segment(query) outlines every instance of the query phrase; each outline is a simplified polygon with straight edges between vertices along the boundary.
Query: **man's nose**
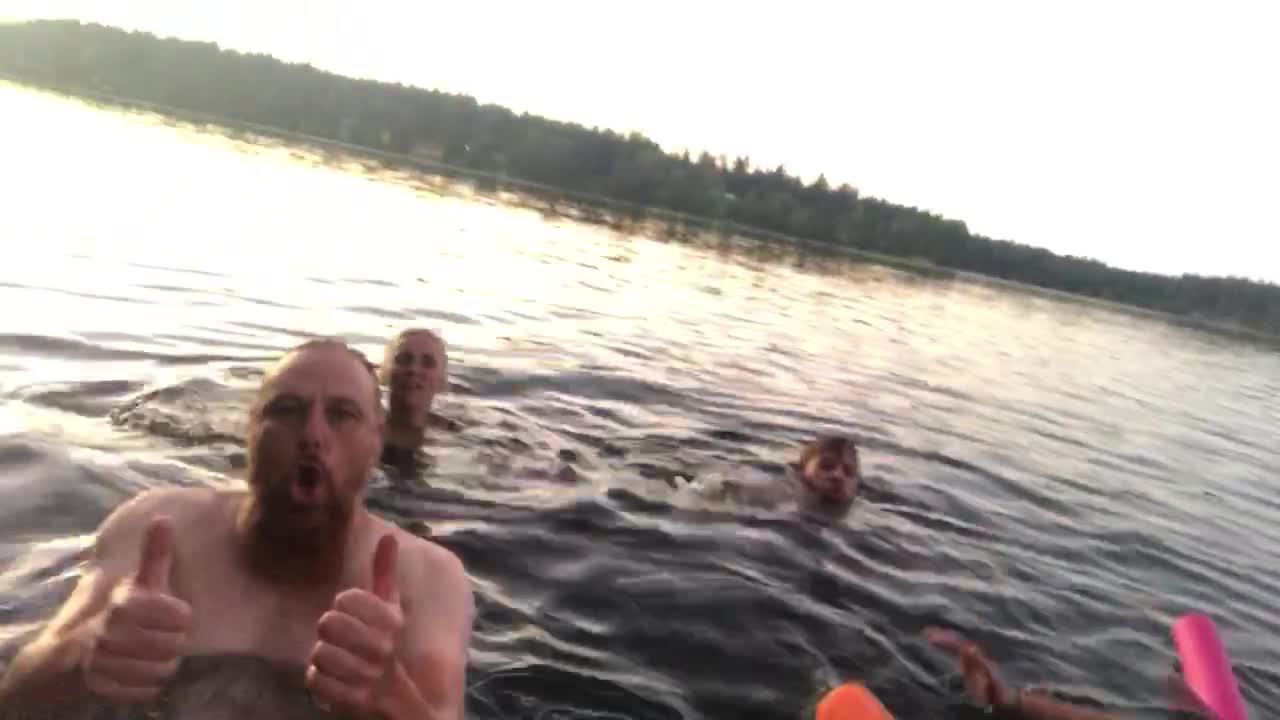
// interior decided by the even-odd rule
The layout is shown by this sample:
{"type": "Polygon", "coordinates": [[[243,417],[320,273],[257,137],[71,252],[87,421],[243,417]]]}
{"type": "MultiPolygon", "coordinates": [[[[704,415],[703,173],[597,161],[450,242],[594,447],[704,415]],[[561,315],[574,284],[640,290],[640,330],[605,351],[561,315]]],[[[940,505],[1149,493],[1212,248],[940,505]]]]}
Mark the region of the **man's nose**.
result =
{"type": "Polygon", "coordinates": [[[300,439],[303,449],[317,451],[326,446],[329,438],[329,425],[322,406],[318,404],[312,406],[308,411],[300,439]]]}

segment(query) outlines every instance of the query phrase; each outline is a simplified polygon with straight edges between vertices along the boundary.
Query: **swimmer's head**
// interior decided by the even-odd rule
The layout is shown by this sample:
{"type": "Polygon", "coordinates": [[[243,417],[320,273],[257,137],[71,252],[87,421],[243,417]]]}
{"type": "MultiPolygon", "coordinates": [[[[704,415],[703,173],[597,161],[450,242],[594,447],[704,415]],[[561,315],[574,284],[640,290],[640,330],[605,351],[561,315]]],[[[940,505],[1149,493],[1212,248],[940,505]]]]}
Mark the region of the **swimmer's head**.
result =
{"type": "Polygon", "coordinates": [[[274,532],[300,539],[311,536],[339,537],[358,507],[380,451],[384,427],[379,388],[371,365],[363,355],[339,339],[316,339],[291,349],[266,373],[248,421],[248,480],[264,523],[274,532]]]}
{"type": "Polygon", "coordinates": [[[401,332],[387,344],[379,376],[389,391],[389,403],[392,422],[418,428],[425,427],[435,396],[447,389],[447,349],[441,337],[434,331],[412,327],[401,332]]]}
{"type": "Polygon", "coordinates": [[[828,503],[839,504],[851,502],[857,494],[861,479],[860,465],[857,447],[851,438],[839,436],[823,436],[803,447],[797,469],[800,479],[804,486],[814,497],[828,503]]]}

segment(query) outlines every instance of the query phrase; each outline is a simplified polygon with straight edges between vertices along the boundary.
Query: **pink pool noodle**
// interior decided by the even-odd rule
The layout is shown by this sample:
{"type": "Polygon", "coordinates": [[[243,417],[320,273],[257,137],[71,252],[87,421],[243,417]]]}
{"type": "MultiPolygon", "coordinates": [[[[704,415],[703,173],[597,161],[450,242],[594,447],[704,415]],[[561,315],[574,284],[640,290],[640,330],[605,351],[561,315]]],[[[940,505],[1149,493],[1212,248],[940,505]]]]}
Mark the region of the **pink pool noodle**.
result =
{"type": "Polygon", "coordinates": [[[1186,684],[1207,708],[1215,713],[1217,720],[1247,720],[1247,711],[1236,681],[1229,658],[1211,619],[1204,615],[1191,613],[1182,616],[1173,624],[1172,633],[1186,684]]]}

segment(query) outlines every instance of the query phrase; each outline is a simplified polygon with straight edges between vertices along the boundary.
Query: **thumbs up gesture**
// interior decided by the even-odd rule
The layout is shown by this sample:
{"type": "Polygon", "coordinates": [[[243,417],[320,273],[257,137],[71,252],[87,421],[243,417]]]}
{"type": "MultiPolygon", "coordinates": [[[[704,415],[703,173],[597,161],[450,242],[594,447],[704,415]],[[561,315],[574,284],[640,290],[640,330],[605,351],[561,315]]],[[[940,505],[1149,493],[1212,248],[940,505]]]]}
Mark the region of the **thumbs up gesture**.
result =
{"type": "Polygon", "coordinates": [[[318,641],[313,650],[306,674],[306,685],[321,703],[358,712],[371,708],[378,688],[395,659],[395,645],[403,622],[397,578],[397,540],[389,533],[380,539],[373,557],[370,588],[351,588],[335,596],[332,608],[321,617],[318,623],[318,641]]]}
{"type": "Polygon", "coordinates": [[[191,624],[191,610],[189,604],[170,594],[169,577],[175,550],[174,526],[169,518],[157,518],[149,524],[144,535],[139,566],[135,576],[121,583],[113,590],[107,609],[95,626],[82,666],[86,687],[99,696],[118,702],[133,702],[151,699],[177,668],[181,651],[191,624]]]}

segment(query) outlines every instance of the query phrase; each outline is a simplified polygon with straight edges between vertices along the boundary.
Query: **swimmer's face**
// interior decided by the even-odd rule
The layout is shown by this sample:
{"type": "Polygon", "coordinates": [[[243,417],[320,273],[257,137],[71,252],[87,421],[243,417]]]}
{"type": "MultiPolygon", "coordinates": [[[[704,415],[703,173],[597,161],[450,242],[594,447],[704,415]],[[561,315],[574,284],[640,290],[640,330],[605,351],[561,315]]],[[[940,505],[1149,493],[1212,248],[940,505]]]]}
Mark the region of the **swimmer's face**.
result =
{"type": "Polygon", "coordinates": [[[432,404],[435,395],[445,390],[447,382],[447,358],[442,342],[433,334],[423,331],[405,333],[388,345],[381,371],[383,380],[389,388],[389,403],[395,411],[424,419],[432,404]]]}
{"type": "Polygon", "coordinates": [[[383,427],[375,380],[369,370],[342,345],[326,345],[306,348],[286,356],[265,379],[250,418],[248,440],[249,481],[268,521],[292,532],[308,533],[336,530],[349,520],[360,500],[381,447],[383,427]]]}
{"type": "Polygon", "coordinates": [[[848,503],[856,496],[860,481],[859,459],[856,450],[849,446],[841,452],[820,452],[807,459],[801,469],[803,482],[809,490],[822,500],[833,503],[848,503]]]}

